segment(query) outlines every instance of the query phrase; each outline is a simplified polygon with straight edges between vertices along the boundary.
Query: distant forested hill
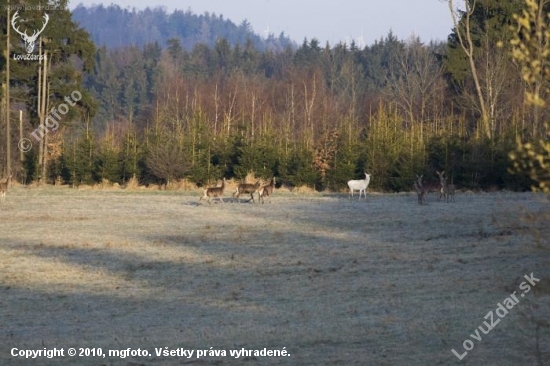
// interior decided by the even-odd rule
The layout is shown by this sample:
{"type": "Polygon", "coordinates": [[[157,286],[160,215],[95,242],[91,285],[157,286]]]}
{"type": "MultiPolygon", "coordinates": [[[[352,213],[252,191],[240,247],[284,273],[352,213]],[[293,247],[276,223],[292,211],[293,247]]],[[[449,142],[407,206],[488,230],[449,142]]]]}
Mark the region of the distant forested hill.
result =
{"type": "Polygon", "coordinates": [[[201,43],[211,46],[220,38],[225,38],[232,45],[240,44],[244,45],[247,40],[251,41],[257,50],[282,50],[289,45],[294,46],[291,40],[282,33],[276,38],[273,34],[264,39],[254,32],[246,20],[238,25],[220,15],[205,13],[201,15],[195,14],[189,10],[185,11],[177,10],[169,14],[162,8],[140,10],[132,9],[124,9],[116,5],[107,6],[99,5],[88,7],[80,5],[73,12],[73,20],[77,22],[90,33],[94,42],[99,46],[105,46],[110,49],[132,45],[141,47],[148,43],[157,42],[164,47],[169,39],[174,38],[179,39],[182,46],[189,51],[196,43],[201,43]]]}

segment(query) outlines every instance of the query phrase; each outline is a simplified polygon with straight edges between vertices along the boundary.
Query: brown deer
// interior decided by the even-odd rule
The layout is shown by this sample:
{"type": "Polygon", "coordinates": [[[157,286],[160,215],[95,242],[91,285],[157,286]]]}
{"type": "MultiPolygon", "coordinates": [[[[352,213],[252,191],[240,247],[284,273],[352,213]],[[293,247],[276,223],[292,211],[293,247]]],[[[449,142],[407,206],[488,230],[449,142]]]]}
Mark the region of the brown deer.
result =
{"type": "Polygon", "coordinates": [[[8,178],[3,179],[3,182],[0,182],[0,195],[2,199],[2,201],[5,201],[5,197],[12,177],[11,173],[8,178]]]}
{"type": "Polygon", "coordinates": [[[233,194],[232,202],[236,194],[237,202],[240,202],[239,198],[241,194],[245,193],[246,194],[250,194],[251,199],[250,198],[247,202],[253,201],[255,203],[254,197],[253,194],[260,188],[261,184],[260,180],[259,180],[254,184],[246,183],[242,183],[238,185],[238,186],[233,194]]]}
{"type": "Polygon", "coordinates": [[[264,185],[258,190],[259,202],[261,199],[261,203],[264,204],[264,197],[269,197],[269,203],[271,203],[271,197],[276,183],[275,178],[276,177],[273,177],[268,185],[264,185]]]}
{"type": "Polygon", "coordinates": [[[439,193],[441,190],[441,186],[440,182],[423,182],[422,185],[426,193],[426,199],[430,193],[435,193],[435,192],[439,193]]]}
{"type": "Polygon", "coordinates": [[[447,181],[447,177],[444,176],[445,172],[445,171],[440,172],[436,170],[436,174],[439,176],[440,180],[441,187],[440,192],[440,196],[439,200],[441,200],[441,198],[444,198],[446,202],[454,202],[455,187],[454,184],[448,184],[447,181]]]}
{"type": "Polygon", "coordinates": [[[208,203],[211,204],[211,199],[214,198],[218,198],[223,204],[224,202],[222,198],[222,197],[225,187],[226,178],[222,178],[222,183],[220,187],[212,187],[204,189],[203,195],[199,200],[199,201],[203,199],[204,198],[208,198],[208,203]]]}
{"type": "Polygon", "coordinates": [[[417,176],[419,175],[416,175],[416,179],[414,182],[414,187],[417,193],[418,199],[418,204],[422,205],[426,203],[426,197],[427,191],[424,187],[422,181],[423,175],[417,176]]]}

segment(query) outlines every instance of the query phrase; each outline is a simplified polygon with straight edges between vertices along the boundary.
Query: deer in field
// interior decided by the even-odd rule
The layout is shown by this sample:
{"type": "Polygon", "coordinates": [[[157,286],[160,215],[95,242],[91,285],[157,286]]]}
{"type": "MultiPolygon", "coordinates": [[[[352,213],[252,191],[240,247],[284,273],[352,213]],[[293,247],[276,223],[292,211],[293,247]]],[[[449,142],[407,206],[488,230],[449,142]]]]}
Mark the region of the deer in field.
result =
{"type": "Polygon", "coordinates": [[[240,202],[239,198],[241,194],[250,194],[251,198],[247,201],[249,203],[251,199],[255,204],[254,196],[253,196],[256,191],[260,188],[261,184],[260,180],[259,180],[254,184],[246,183],[242,183],[238,185],[238,186],[233,194],[232,202],[236,195],[237,201],[238,202],[240,202]]]}
{"type": "Polygon", "coordinates": [[[432,193],[439,193],[441,190],[441,184],[438,182],[424,182],[423,185],[424,189],[425,189],[427,194],[432,193]]]}
{"type": "Polygon", "coordinates": [[[414,182],[414,187],[417,193],[418,199],[418,204],[422,205],[426,203],[426,196],[427,192],[423,185],[422,181],[423,175],[417,176],[419,175],[416,175],[416,179],[414,182]]]}
{"type": "Polygon", "coordinates": [[[211,204],[211,199],[214,198],[218,198],[223,204],[224,202],[222,198],[222,197],[225,187],[225,182],[227,181],[223,177],[221,187],[212,187],[204,189],[203,195],[199,200],[199,201],[203,199],[204,198],[208,198],[208,203],[211,204]]]}
{"type": "Polygon", "coordinates": [[[11,182],[12,175],[10,174],[8,178],[3,179],[3,180],[4,181],[0,182],[0,195],[2,199],[2,201],[5,201],[5,197],[9,186],[10,180],[11,182]]]}
{"type": "Polygon", "coordinates": [[[259,201],[261,200],[262,205],[264,202],[264,197],[269,197],[269,203],[271,203],[271,196],[276,183],[275,178],[276,177],[273,177],[268,185],[261,186],[258,192],[259,201]]]}
{"type": "Polygon", "coordinates": [[[364,194],[365,200],[366,198],[366,191],[370,182],[370,174],[365,173],[365,179],[363,180],[349,180],[347,184],[350,190],[350,199],[354,198],[353,197],[353,191],[358,189],[359,193],[359,200],[361,197],[361,192],[365,193],[364,194]]]}
{"type": "Polygon", "coordinates": [[[441,185],[439,181],[437,182],[433,181],[435,182],[422,182],[422,187],[425,191],[425,195],[424,199],[427,200],[429,194],[432,193],[440,193],[441,189],[441,185]]]}
{"type": "Polygon", "coordinates": [[[440,172],[436,170],[436,174],[439,176],[440,180],[441,187],[440,192],[440,196],[439,200],[441,200],[441,198],[444,198],[446,202],[450,202],[448,201],[454,202],[455,187],[454,184],[448,184],[447,181],[447,177],[444,176],[445,172],[445,171],[440,172]]]}

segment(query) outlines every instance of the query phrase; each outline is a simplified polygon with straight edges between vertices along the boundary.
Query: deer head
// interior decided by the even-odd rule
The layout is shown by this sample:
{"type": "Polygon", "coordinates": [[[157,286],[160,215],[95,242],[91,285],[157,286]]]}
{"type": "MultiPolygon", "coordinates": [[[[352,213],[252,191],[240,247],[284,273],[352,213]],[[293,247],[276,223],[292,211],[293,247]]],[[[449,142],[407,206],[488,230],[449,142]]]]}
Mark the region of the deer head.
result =
{"type": "Polygon", "coordinates": [[[26,30],[22,33],[17,26],[16,28],[16,20],[19,18],[18,11],[16,11],[12,18],[11,24],[13,29],[22,36],[23,41],[24,40],[27,53],[32,53],[34,49],[36,40],[41,33],[45,28],[49,20],[49,16],[46,14],[44,14],[44,19],[45,21],[41,30],[39,31],[35,30],[31,36],[27,35],[26,30]]]}

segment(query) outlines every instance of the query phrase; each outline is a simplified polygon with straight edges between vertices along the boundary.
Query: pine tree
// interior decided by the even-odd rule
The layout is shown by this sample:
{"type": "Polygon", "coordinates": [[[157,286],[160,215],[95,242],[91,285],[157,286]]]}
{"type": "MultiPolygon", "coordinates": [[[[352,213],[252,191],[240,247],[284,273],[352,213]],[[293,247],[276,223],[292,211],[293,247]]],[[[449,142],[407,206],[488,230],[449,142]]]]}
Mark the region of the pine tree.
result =
{"type": "MultiPolygon", "coordinates": [[[[13,20],[15,27],[10,33],[11,55],[16,58],[10,63],[10,83],[13,88],[10,97],[25,102],[31,118],[32,129],[41,124],[43,132],[45,129],[44,124],[52,109],[64,105],[61,114],[54,115],[60,125],[66,124],[78,117],[95,113],[95,105],[83,87],[84,73],[92,69],[95,48],[87,32],[77,26],[71,19],[71,14],[67,6],[68,0],[45,1],[25,1],[16,14],[11,12],[10,19],[6,19],[6,13],[0,13],[0,23],[10,27],[13,20]],[[24,29],[43,29],[36,42],[33,55],[43,60],[25,59],[15,56],[27,53],[20,35],[15,28],[24,34],[24,29]],[[40,11],[47,6],[57,10],[54,11],[40,11]],[[79,96],[70,102],[66,101],[73,96],[79,96]]],[[[47,179],[48,155],[48,137],[47,132],[38,143],[38,162],[40,171],[39,178],[47,179]]],[[[10,6],[15,9],[24,2],[10,1],[10,6]]],[[[8,1],[0,1],[2,8],[6,9],[8,1]]],[[[1,42],[0,47],[5,49],[5,42],[1,42]]]]}

